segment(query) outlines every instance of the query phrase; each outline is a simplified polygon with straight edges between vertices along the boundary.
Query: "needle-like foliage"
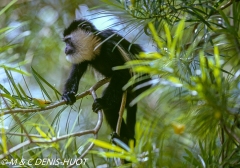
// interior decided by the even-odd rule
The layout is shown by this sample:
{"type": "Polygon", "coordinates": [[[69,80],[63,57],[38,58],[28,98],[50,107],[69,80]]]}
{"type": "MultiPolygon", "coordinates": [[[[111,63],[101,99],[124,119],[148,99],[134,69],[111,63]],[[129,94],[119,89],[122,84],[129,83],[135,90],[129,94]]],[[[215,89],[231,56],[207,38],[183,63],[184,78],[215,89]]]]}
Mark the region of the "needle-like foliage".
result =
{"type": "MultiPolygon", "coordinates": [[[[90,88],[96,81],[88,80],[92,77],[89,73],[81,82],[82,93],[77,96],[82,100],[71,107],[63,106],[64,102],[59,100],[63,83],[66,77],[62,69],[67,69],[68,65],[62,57],[63,53],[59,35],[64,26],[75,11],[74,5],[80,1],[52,1],[42,0],[38,8],[38,1],[32,1],[16,6],[11,10],[10,5],[18,3],[16,0],[0,10],[0,18],[6,22],[17,17],[20,23],[17,27],[1,26],[0,31],[0,69],[5,76],[5,82],[0,84],[0,158],[15,159],[17,164],[23,158],[35,161],[47,158],[65,160],[83,158],[88,160],[82,167],[95,167],[106,164],[110,167],[115,167],[116,165],[111,158],[119,158],[131,162],[122,167],[174,167],[208,167],[215,168],[240,167],[240,43],[240,0],[102,0],[101,10],[96,15],[92,15],[91,19],[100,19],[104,16],[116,16],[119,20],[106,28],[113,28],[122,27],[115,32],[125,32],[123,38],[136,33],[131,39],[134,44],[137,40],[144,44],[143,36],[147,36],[154,47],[154,51],[147,50],[139,55],[139,59],[131,61],[120,67],[114,67],[114,70],[128,68],[135,74],[123,89],[127,88],[143,78],[139,78],[139,74],[149,74],[152,78],[149,82],[135,87],[136,90],[150,84],[150,88],[132,101],[131,105],[138,103],[138,112],[136,128],[136,142],[135,147],[131,141],[129,146],[120,141],[115,141],[119,146],[105,142],[110,132],[105,125],[101,126],[102,116],[100,112],[96,115],[89,112],[93,99],[89,98],[82,98],[90,94],[95,95],[90,88]],[[15,39],[8,35],[16,29],[20,30],[15,39]],[[21,7],[26,9],[26,13],[21,12],[21,7]],[[98,146],[88,153],[93,145],[98,146]],[[70,10],[69,14],[63,14],[65,10],[70,10]],[[90,133],[94,136],[81,137],[90,133]],[[59,75],[56,71],[60,71],[64,75],[59,75]],[[55,74],[50,70],[56,69],[55,74]],[[19,74],[18,79],[13,75],[19,74]],[[9,9],[11,13],[5,14],[9,9]],[[96,124],[96,129],[91,128],[96,124]]],[[[30,168],[35,165],[26,165],[30,168]]],[[[70,166],[65,163],[63,167],[70,166]]],[[[45,167],[51,167],[48,163],[45,167]]]]}

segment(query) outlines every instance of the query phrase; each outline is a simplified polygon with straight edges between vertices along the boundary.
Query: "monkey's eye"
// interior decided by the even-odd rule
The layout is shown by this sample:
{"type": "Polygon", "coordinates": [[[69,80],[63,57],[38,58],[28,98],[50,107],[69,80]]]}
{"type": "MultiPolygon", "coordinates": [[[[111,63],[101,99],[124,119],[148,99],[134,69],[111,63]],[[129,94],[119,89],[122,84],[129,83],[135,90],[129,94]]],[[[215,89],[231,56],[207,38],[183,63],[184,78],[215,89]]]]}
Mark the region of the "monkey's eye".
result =
{"type": "Polygon", "coordinates": [[[83,23],[84,24],[79,25],[80,28],[88,32],[92,31],[91,30],[91,26],[87,24],[83,23]]]}
{"type": "Polygon", "coordinates": [[[71,38],[69,37],[65,38],[62,40],[66,43],[69,43],[70,45],[71,41],[71,38]]]}

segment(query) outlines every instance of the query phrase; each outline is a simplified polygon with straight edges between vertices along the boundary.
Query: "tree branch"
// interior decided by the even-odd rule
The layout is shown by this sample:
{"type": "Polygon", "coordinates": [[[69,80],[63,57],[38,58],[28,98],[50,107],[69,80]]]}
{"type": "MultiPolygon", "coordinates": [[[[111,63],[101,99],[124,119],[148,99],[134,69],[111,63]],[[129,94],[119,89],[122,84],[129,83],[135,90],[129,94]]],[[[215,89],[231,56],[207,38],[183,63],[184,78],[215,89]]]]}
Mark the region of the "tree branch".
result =
{"type": "Polygon", "coordinates": [[[123,116],[126,103],[127,95],[127,91],[126,91],[123,93],[122,100],[119,112],[119,116],[116,129],[116,133],[119,135],[120,135],[120,131],[121,127],[122,119],[123,116]]]}
{"type": "MultiPolygon", "coordinates": [[[[17,113],[24,113],[37,112],[44,111],[55,108],[62,105],[66,104],[67,103],[63,100],[56,102],[43,108],[39,108],[38,106],[38,108],[28,109],[12,109],[5,111],[1,112],[0,115],[3,115],[17,113]]],[[[110,78],[106,78],[98,82],[88,90],[79,94],[76,95],[76,100],[80,99],[86,96],[91,94],[91,91],[89,90],[96,90],[103,85],[110,81],[110,78]]]]}
{"type": "MultiPolygon", "coordinates": [[[[82,131],[57,137],[53,137],[49,139],[45,139],[42,137],[38,135],[30,134],[24,133],[26,134],[10,133],[4,133],[7,134],[21,136],[27,136],[29,140],[23,142],[15,146],[8,150],[8,152],[0,155],[0,159],[2,159],[26,146],[34,143],[37,144],[41,144],[52,143],[72,137],[82,136],[83,135],[90,134],[94,134],[94,138],[96,139],[97,138],[97,134],[99,130],[101,127],[103,119],[103,114],[102,110],[98,110],[98,118],[96,126],[93,129],[89,130],[82,131]]],[[[18,113],[36,112],[43,111],[57,107],[62,105],[66,103],[64,101],[60,101],[60,102],[50,105],[45,108],[29,109],[23,109],[9,110],[2,113],[1,115],[11,114],[18,113]]],[[[76,96],[77,100],[91,94],[94,99],[98,98],[97,97],[95,90],[96,90],[103,85],[110,81],[110,78],[106,78],[98,82],[88,90],[76,96]]],[[[91,150],[94,145],[91,143],[81,156],[80,158],[82,158],[91,150]]]]}

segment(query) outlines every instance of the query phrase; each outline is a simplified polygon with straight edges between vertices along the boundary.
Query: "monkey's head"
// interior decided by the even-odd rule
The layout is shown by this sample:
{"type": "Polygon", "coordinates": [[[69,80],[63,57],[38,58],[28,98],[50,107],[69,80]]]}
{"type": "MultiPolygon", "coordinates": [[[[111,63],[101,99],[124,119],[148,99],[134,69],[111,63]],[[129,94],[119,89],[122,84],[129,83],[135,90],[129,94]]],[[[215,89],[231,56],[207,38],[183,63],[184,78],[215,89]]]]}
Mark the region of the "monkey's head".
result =
{"type": "Polygon", "coordinates": [[[74,64],[77,64],[87,60],[89,61],[95,58],[95,57],[99,52],[101,47],[95,48],[100,42],[100,38],[98,38],[96,34],[98,31],[89,21],[82,19],[78,19],[80,20],[74,20],[69,26],[69,27],[64,30],[63,37],[64,35],[63,41],[64,41],[66,45],[65,49],[66,59],[70,62],[74,64]]]}

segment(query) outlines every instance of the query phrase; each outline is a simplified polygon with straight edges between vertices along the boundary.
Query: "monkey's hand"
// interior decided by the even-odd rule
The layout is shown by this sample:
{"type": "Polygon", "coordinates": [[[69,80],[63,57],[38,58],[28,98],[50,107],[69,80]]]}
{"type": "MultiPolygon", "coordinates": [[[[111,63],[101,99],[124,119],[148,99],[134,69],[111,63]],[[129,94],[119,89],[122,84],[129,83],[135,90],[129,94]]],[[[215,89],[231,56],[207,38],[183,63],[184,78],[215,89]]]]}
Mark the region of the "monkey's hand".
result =
{"type": "Polygon", "coordinates": [[[104,102],[102,98],[97,98],[96,100],[95,98],[93,105],[92,106],[92,110],[97,113],[99,109],[100,110],[103,109],[104,105],[103,107],[104,102]]]}
{"type": "Polygon", "coordinates": [[[62,97],[62,101],[63,99],[65,101],[67,105],[71,105],[75,103],[76,101],[75,92],[71,91],[69,92],[67,92],[63,93],[62,97]]]}

